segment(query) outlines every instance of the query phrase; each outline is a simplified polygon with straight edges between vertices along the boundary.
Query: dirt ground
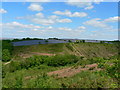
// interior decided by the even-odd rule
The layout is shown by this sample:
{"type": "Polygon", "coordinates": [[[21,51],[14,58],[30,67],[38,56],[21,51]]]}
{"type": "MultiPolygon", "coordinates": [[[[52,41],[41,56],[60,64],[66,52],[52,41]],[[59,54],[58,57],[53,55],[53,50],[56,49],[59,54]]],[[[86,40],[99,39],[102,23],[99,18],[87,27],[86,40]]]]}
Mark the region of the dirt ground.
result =
{"type": "Polygon", "coordinates": [[[38,55],[51,56],[55,56],[55,54],[45,53],[33,52],[32,52],[28,54],[20,54],[19,56],[23,58],[28,58],[34,55],[38,55]]]}
{"type": "Polygon", "coordinates": [[[55,71],[54,71],[47,73],[49,76],[56,75],[54,76],[61,77],[70,77],[82,71],[91,70],[91,71],[102,70],[99,68],[97,68],[98,64],[90,64],[92,65],[87,65],[84,67],[79,66],[76,68],[74,68],[70,67],[72,68],[67,68],[55,71]]]}
{"type": "Polygon", "coordinates": [[[10,63],[11,61],[7,62],[3,64],[6,65],[10,63]]]}

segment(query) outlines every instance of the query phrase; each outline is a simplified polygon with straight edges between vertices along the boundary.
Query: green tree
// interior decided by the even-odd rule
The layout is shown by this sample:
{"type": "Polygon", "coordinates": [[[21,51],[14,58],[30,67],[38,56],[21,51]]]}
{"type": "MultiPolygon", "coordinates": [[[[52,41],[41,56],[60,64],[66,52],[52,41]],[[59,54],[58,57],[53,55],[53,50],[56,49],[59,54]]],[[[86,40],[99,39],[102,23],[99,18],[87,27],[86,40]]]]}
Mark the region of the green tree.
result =
{"type": "Polygon", "coordinates": [[[76,43],[78,43],[82,41],[76,40],[76,43]]]}
{"type": "Polygon", "coordinates": [[[104,41],[100,41],[100,43],[104,43],[104,41]]]}
{"type": "Polygon", "coordinates": [[[68,42],[73,42],[70,40],[68,40],[68,42]]]}
{"type": "Polygon", "coordinates": [[[82,40],[83,43],[85,43],[85,40],[82,40]]]}
{"type": "Polygon", "coordinates": [[[48,40],[45,40],[46,43],[48,43],[48,40]]]}
{"type": "Polygon", "coordinates": [[[41,44],[41,42],[38,43],[41,44]]]}
{"type": "MultiPolygon", "coordinates": [[[[2,50],[7,49],[10,51],[10,52],[12,52],[13,48],[13,46],[10,40],[2,40],[2,50]]],[[[10,55],[11,54],[13,53],[10,53],[10,55]]]]}
{"type": "Polygon", "coordinates": [[[11,55],[8,49],[3,49],[2,54],[2,60],[5,62],[10,61],[11,57],[11,55]]]}

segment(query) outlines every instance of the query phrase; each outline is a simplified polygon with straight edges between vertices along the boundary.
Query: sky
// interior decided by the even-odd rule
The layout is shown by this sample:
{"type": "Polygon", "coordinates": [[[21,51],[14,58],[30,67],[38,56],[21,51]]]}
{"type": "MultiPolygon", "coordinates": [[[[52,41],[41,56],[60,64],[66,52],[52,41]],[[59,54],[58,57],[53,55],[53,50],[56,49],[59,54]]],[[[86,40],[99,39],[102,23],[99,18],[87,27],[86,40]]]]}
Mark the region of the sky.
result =
{"type": "Polygon", "coordinates": [[[88,39],[107,40],[118,40],[118,3],[116,2],[71,2],[71,0],[66,1],[68,2],[4,2],[2,3],[2,7],[0,9],[0,13],[2,17],[0,21],[0,27],[2,27],[2,38],[22,38],[26,37],[37,38],[61,38],[80,39],[88,39]]]}

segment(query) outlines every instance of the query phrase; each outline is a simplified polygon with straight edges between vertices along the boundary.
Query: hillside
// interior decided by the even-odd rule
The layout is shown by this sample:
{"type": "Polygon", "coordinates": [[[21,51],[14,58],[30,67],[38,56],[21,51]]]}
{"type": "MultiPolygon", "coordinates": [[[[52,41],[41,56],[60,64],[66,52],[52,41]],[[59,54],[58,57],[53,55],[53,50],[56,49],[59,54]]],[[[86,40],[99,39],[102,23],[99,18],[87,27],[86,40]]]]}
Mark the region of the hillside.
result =
{"type": "Polygon", "coordinates": [[[13,47],[12,56],[10,60],[8,61],[2,61],[2,76],[3,88],[118,88],[119,77],[118,62],[119,61],[118,54],[118,49],[117,44],[110,44],[90,43],[65,43],[63,44],[50,44],[42,45],[22,46],[17,46],[13,47]]]}
{"type": "Polygon", "coordinates": [[[63,55],[66,54],[70,54],[74,55],[81,56],[88,58],[97,57],[104,57],[106,58],[114,55],[118,53],[118,49],[115,44],[107,44],[103,43],[105,44],[95,43],[64,43],[64,44],[62,43],[60,44],[51,44],[39,45],[23,46],[15,46],[14,49],[13,53],[14,57],[18,57],[18,56],[22,58],[22,56],[24,57],[28,57],[34,55],[40,55],[41,53],[52,54],[56,55],[63,54],[63,55]]]}

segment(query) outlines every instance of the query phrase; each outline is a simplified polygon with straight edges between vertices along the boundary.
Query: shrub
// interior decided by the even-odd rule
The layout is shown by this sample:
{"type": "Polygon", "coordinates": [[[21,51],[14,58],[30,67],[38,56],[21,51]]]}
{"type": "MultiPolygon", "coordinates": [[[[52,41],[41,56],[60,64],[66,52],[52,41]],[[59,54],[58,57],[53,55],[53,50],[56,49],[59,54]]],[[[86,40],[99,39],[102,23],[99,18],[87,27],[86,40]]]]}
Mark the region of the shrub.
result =
{"type": "Polygon", "coordinates": [[[45,40],[46,44],[48,41],[49,40],[45,40]]]}
{"type": "Polygon", "coordinates": [[[58,55],[48,58],[47,63],[48,66],[56,66],[54,67],[59,66],[64,66],[68,64],[72,64],[77,62],[79,60],[77,56],[73,55],[58,55]]]}
{"type": "Polygon", "coordinates": [[[114,78],[119,79],[120,75],[119,73],[119,69],[118,65],[114,64],[114,65],[106,67],[106,70],[109,75],[114,78]]]}
{"type": "Polygon", "coordinates": [[[68,42],[73,42],[70,40],[68,40],[68,42]]]}
{"type": "Polygon", "coordinates": [[[12,53],[13,47],[13,46],[10,40],[2,40],[2,50],[7,49],[9,50],[10,54],[12,54],[11,51],[12,53]]]}
{"type": "Polygon", "coordinates": [[[72,77],[73,80],[70,82],[69,83],[67,86],[67,88],[117,88],[118,87],[117,84],[118,86],[117,82],[115,82],[110,76],[109,78],[106,74],[103,73],[105,72],[96,72],[98,73],[94,72],[87,71],[83,71],[79,73],[72,77]],[[103,75],[101,77],[100,73],[105,74],[103,75]],[[113,83],[114,85],[115,86],[112,85],[113,83]]]}
{"type": "Polygon", "coordinates": [[[2,61],[6,62],[9,61],[10,61],[11,57],[10,53],[8,49],[4,49],[2,52],[2,61]]]}

